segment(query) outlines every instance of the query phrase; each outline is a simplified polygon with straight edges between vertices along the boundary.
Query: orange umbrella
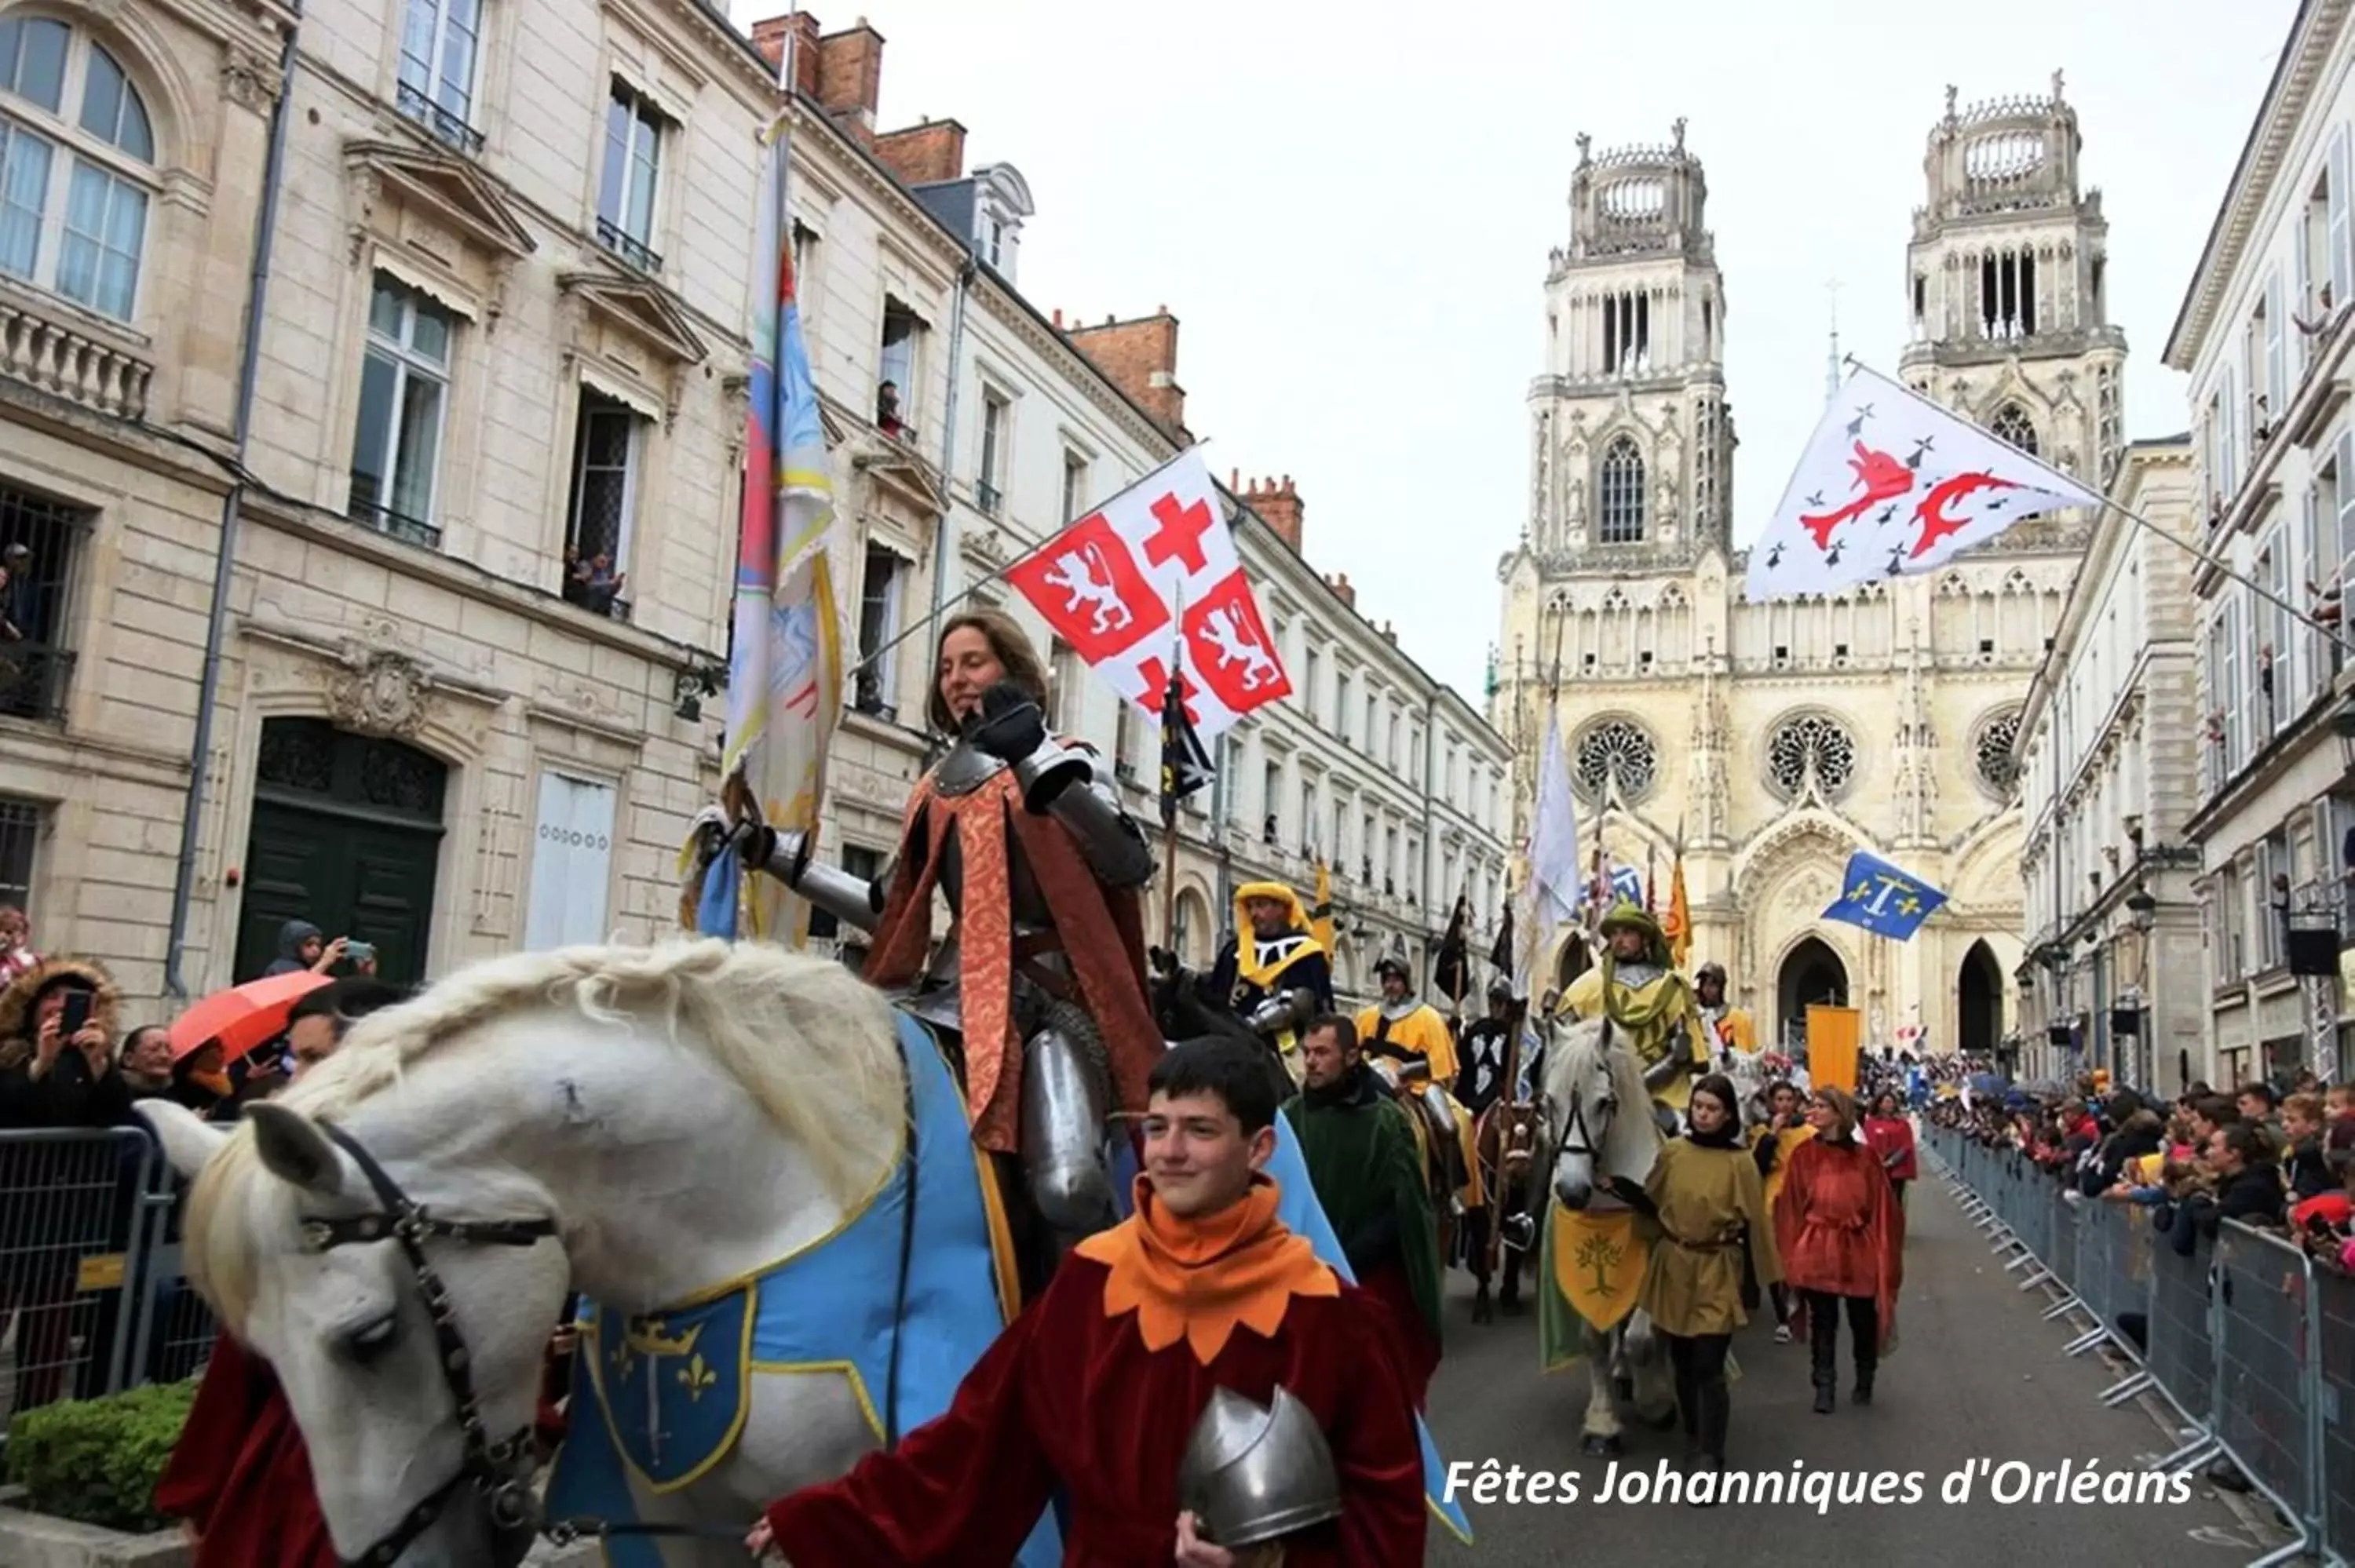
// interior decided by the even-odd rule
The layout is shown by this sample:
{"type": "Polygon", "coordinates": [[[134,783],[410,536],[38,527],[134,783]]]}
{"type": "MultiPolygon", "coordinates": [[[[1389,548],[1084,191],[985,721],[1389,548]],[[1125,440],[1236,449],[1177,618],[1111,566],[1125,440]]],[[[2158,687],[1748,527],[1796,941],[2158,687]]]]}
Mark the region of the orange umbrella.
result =
{"type": "Polygon", "coordinates": [[[290,1010],[303,997],[333,982],[330,977],[305,969],[268,977],[204,997],[174,1021],[169,1029],[170,1054],[175,1064],[209,1042],[219,1042],[225,1062],[234,1060],[286,1029],[290,1010]]]}

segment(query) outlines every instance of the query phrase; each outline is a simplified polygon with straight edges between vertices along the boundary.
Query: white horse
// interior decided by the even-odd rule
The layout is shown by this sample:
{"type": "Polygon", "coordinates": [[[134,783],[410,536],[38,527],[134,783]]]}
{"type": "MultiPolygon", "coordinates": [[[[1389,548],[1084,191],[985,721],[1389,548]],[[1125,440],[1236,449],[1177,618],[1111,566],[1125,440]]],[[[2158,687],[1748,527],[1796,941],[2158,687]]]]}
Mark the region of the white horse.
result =
{"type": "MultiPolygon", "coordinates": [[[[1658,1159],[1663,1139],[1634,1053],[1616,1042],[1609,1021],[1557,1019],[1546,1054],[1545,1088],[1551,1109],[1554,1197],[1562,1208],[1581,1213],[1623,1212],[1629,1206],[1608,1190],[1614,1181],[1642,1186],[1658,1159]]],[[[1608,1330],[1599,1331],[1582,1319],[1581,1328],[1590,1380],[1590,1402],[1584,1419],[1582,1449],[1589,1454],[1616,1456],[1621,1450],[1616,1399],[1625,1389],[1644,1423],[1657,1430],[1668,1430],[1678,1419],[1666,1350],[1647,1314],[1636,1306],[1608,1330]]]]}
{"type": "MultiPolygon", "coordinates": [[[[340,1554],[417,1568],[515,1563],[530,1542],[528,1441],[545,1348],[574,1288],[613,1314],[605,1332],[656,1357],[647,1387],[733,1372],[717,1350],[711,1365],[634,1322],[805,1254],[899,1188],[913,1092],[887,1001],[837,963],[765,946],[701,942],[521,954],[480,964],[356,1025],[339,1053],[227,1133],[164,1101],[142,1102],[176,1167],[196,1179],[185,1228],[189,1276],[225,1325],[270,1362],[304,1436],[326,1523],[340,1554]],[[405,1216],[411,1234],[387,1241],[386,1218],[405,1216]]],[[[770,1500],[846,1471],[872,1446],[884,1393],[836,1364],[747,1371],[741,1428],[703,1473],[658,1495],[634,1471],[628,1485],[639,1518],[702,1531],[663,1543],[668,1564],[742,1563],[741,1536],[770,1500]]],[[[570,1442],[596,1417],[575,1398],[570,1442]]],[[[941,1359],[911,1334],[909,1356],[941,1359]]],[[[932,1365],[952,1386],[964,1367],[932,1365]]]]}

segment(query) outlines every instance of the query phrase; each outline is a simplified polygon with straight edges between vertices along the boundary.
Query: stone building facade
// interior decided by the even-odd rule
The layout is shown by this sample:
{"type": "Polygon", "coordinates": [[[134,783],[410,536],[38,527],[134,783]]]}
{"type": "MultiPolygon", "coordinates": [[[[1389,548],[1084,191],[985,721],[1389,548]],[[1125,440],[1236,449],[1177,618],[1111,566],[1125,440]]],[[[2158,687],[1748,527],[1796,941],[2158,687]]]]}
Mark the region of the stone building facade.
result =
{"type": "Polygon", "coordinates": [[[2314,0],[2300,7],[2169,339],[2165,362],[2189,375],[2201,539],[2234,575],[2204,565],[2194,575],[2200,682],[2198,802],[2185,831],[2200,850],[2215,1073],[2224,1078],[2291,1077],[2303,1065],[2343,1074],[2339,977],[2327,952],[2310,967],[2291,964],[2297,930],[2342,927],[2355,796],[2350,779],[2355,736],[2340,599],[2355,553],[2355,421],[2349,418],[2355,260],[2350,217],[2355,189],[2355,48],[2348,0],[2314,0]]]}
{"type": "Polygon", "coordinates": [[[716,12],[660,0],[529,0],[483,13],[463,0],[316,1],[301,13],[265,7],[13,7],[0,14],[16,74],[0,97],[0,128],[47,153],[49,201],[27,241],[12,214],[0,418],[0,543],[29,546],[28,610],[0,718],[0,876],[30,905],[37,945],[107,959],[135,1000],[202,991],[258,971],[291,916],[377,943],[385,974],[407,980],[516,945],[654,932],[676,906],[670,860],[713,761],[713,726],[683,700],[717,662],[741,443],[751,143],[774,105],[764,65],[716,12]]]}
{"type": "MultiPolygon", "coordinates": [[[[1663,880],[1681,836],[1696,925],[1694,958],[1725,962],[1738,999],[1780,1038],[1802,1027],[1806,1004],[1835,1000],[1863,1011],[1868,1043],[1993,1049],[2010,1033],[2022,916],[2014,753],[2021,695],[2051,636],[2087,525],[2069,515],[2031,521],[1938,572],[1804,599],[1749,602],[1731,524],[1733,417],[1723,392],[1728,290],[1706,221],[1706,176],[1679,128],[1669,145],[1595,154],[1583,138],[1572,182],[1571,244],[1553,254],[1547,281],[1546,366],[1530,388],[1533,495],[1522,543],[1504,557],[1497,726],[1519,746],[1515,797],[1526,824],[1549,710],[1566,737],[1584,852],[1663,880]],[[1953,900],[1908,943],[1890,943],[1818,918],[1855,849],[1868,849],[1948,891],[1953,900]]],[[[2101,280],[2106,239],[2097,197],[2078,189],[2078,122],[2056,84],[2052,96],[1946,110],[1927,138],[1925,206],[1915,214],[1906,278],[1913,332],[1898,370],[1906,385],[2095,483],[2119,449],[2116,374],[2125,342],[2106,319],[2101,280]]]]}
{"type": "MultiPolygon", "coordinates": [[[[1013,613],[1049,654],[1053,725],[1113,758],[1129,804],[1157,842],[1158,728],[1093,678],[997,575],[1057,531],[1177,454],[1190,440],[1177,366],[1179,323],[1169,312],[1084,323],[1037,308],[1019,291],[1019,255],[1038,203],[1018,169],[1002,162],[966,168],[966,127],[950,119],[877,134],[883,40],[865,25],[829,36],[804,13],[755,25],[755,46],[776,60],[791,44],[801,95],[794,106],[794,235],[814,368],[836,451],[838,507],[851,529],[837,576],[852,621],[850,706],[830,758],[821,851],[861,870],[880,868],[896,841],[906,792],[940,749],[922,716],[936,639],[928,619],[969,599],[1013,613]],[[887,419],[879,397],[887,380],[896,399],[887,419]]],[[[1430,890],[1443,876],[1482,877],[1492,891],[1504,864],[1500,808],[1475,809],[1482,778],[1502,778],[1504,744],[1462,698],[1438,685],[1354,608],[1346,579],[1322,577],[1302,556],[1302,504],[1295,485],[1237,480],[1229,493],[1229,520],[1299,695],[1220,737],[1216,781],[1179,811],[1173,895],[1157,880],[1147,900],[1147,937],[1205,967],[1231,920],[1231,888],[1270,875],[1313,887],[1316,850],[1333,861],[1344,941],[1344,989],[1369,991],[1371,955],[1395,950],[1420,959],[1448,911],[1430,890]],[[1369,721],[1396,747],[1351,744],[1369,721]]],[[[856,945],[819,916],[819,938],[856,945]]]]}
{"type": "Polygon", "coordinates": [[[2125,515],[2130,512],[2181,539],[2197,526],[2190,439],[2177,437],[2130,444],[2108,491],[2118,510],[2104,514],[2068,600],[2051,652],[2030,681],[2019,726],[2019,760],[2025,840],[2021,860],[2028,959],[2019,973],[2019,1067],[2024,1076],[2067,1078],[2083,1065],[2107,1066],[2123,1081],[2173,1096],[2190,1082],[2216,1075],[2206,1048],[2208,1000],[2195,883],[2199,856],[2183,832],[2199,802],[2198,685],[2190,552],[2125,515]]]}
{"type": "MultiPolygon", "coordinates": [[[[836,575],[858,663],[829,779],[828,851],[879,854],[929,748],[920,718],[933,641],[919,621],[1187,441],[1171,314],[1070,328],[1028,304],[1014,283],[1031,193],[1009,164],[966,170],[954,122],[878,130],[883,37],[864,23],[826,35],[805,14],[744,36],[695,0],[531,0],[482,11],[463,0],[318,1],[305,8],[0,7],[0,126],[12,163],[42,173],[40,206],[0,221],[0,547],[20,545],[0,594],[0,900],[29,907],[37,946],[104,959],[137,1001],[197,993],[259,970],[289,917],[375,942],[388,977],[414,980],[514,947],[660,935],[676,922],[675,854],[691,813],[715,792],[747,387],[751,203],[787,32],[794,33],[794,241],[847,544],[836,575]],[[249,340],[247,285],[266,277],[249,340]]],[[[1292,585],[1303,622],[1430,707],[1431,683],[1238,501],[1245,562],[1292,585]]],[[[1235,875],[1259,873],[1232,845],[1225,783],[1181,818],[1180,945],[1207,959],[1235,875]]],[[[1118,755],[1149,815],[1154,739],[1059,652],[1055,699],[1064,726],[1118,755]]],[[[1377,772],[1434,866],[1454,834],[1467,866],[1502,864],[1496,831],[1377,772]]],[[[1388,944],[1421,948],[1429,920],[1404,895],[1367,895],[1388,944]]],[[[1501,744],[1456,700],[1445,723],[1494,760],[1501,744]]]]}

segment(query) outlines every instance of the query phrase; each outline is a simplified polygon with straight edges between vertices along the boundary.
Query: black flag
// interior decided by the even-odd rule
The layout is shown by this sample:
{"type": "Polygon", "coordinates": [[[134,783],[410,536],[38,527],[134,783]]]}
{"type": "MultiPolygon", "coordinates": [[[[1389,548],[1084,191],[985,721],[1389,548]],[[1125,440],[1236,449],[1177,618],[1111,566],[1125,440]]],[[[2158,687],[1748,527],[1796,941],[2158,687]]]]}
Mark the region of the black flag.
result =
{"type": "Polygon", "coordinates": [[[1469,989],[1469,958],[1467,931],[1468,900],[1460,893],[1449,923],[1433,960],[1432,983],[1437,992],[1458,1001],[1469,989]]]}
{"type": "Polygon", "coordinates": [[[1506,905],[1499,928],[1489,956],[1489,961],[1499,976],[1511,982],[1514,973],[1514,913],[1509,900],[1506,905]]]}
{"type": "Polygon", "coordinates": [[[1164,696],[1162,710],[1161,815],[1166,829],[1174,826],[1182,799],[1209,783],[1214,774],[1208,754],[1186,714],[1179,676],[1174,674],[1164,696]]]}

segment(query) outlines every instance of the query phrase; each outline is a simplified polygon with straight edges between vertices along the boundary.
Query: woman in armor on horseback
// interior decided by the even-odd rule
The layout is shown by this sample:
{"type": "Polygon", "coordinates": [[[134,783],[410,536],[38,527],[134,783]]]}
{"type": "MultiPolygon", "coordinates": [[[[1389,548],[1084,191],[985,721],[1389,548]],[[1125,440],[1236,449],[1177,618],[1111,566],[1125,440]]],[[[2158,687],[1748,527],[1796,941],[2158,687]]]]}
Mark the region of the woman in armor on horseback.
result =
{"type": "Polygon", "coordinates": [[[1155,870],[1143,833],[1121,807],[1114,776],[1091,748],[1050,736],[1042,714],[1047,684],[1043,664],[1016,621],[1000,611],[977,608],[950,619],[941,637],[926,715],[932,730],[953,743],[911,790],[894,862],[872,883],[812,859],[808,834],[752,828],[745,856],[815,906],[869,936],[863,977],[957,1042],[975,1142],[995,1157],[1004,1187],[1028,1199],[1008,1203],[1028,1294],[1051,1273],[1058,1246],[1118,1221],[1108,1125],[1114,1112],[1144,1110],[1148,1075],[1165,1049],[1146,993],[1140,891],[1155,870]],[[953,919],[936,948],[931,939],[935,889],[946,897],[953,919]]]}

